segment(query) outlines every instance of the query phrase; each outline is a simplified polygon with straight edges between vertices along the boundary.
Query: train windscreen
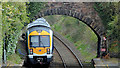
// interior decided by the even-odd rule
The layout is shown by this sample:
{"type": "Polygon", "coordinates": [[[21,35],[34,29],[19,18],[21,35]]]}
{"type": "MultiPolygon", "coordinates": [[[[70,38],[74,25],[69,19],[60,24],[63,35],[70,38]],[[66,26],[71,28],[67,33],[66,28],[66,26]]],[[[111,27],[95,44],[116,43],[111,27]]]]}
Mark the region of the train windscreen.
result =
{"type": "Polygon", "coordinates": [[[30,47],[49,47],[50,45],[50,39],[49,35],[37,35],[35,36],[30,36],[30,47]]]}

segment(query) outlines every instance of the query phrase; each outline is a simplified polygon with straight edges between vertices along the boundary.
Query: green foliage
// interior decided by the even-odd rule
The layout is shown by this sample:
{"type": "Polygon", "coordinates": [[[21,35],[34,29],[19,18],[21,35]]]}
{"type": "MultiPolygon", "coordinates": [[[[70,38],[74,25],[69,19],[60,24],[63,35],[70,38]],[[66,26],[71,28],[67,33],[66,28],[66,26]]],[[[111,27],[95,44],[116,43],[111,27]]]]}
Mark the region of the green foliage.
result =
{"type": "Polygon", "coordinates": [[[55,23],[54,27],[56,31],[60,31],[61,30],[61,26],[56,24],[55,23]]]}
{"type": "Polygon", "coordinates": [[[1,10],[2,8],[2,4],[0,2],[0,66],[2,62],[2,56],[3,50],[2,52],[3,47],[2,42],[3,44],[2,37],[3,39],[2,34],[2,22],[1,17],[2,19],[2,10],[1,10]]]}
{"type": "Polygon", "coordinates": [[[116,43],[113,43],[110,48],[109,51],[113,53],[118,53],[119,49],[118,51],[119,47],[116,43]],[[115,47],[115,45],[116,45],[116,46],[115,47]]]}
{"type": "Polygon", "coordinates": [[[95,3],[94,7],[95,9],[98,13],[101,18],[103,23],[106,28],[107,33],[106,34],[107,37],[112,39],[113,41],[110,42],[109,45],[110,43],[109,48],[110,52],[116,52],[117,49],[115,48],[118,48],[120,45],[119,41],[118,41],[120,38],[120,33],[118,33],[118,32],[120,28],[118,25],[119,25],[119,22],[118,17],[119,19],[118,15],[119,17],[118,10],[119,10],[118,6],[119,6],[118,2],[103,2],[105,3],[101,2],[103,3],[95,3]],[[118,42],[114,43],[118,45],[114,47],[113,46],[111,46],[115,44],[112,42],[116,41],[118,42]]]}
{"type": "MultiPolygon", "coordinates": [[[[118,30],[119,28],[118,28],[118,24],[117,24],[118,23],[118,3],[117,2],[112,2],[112,3],[111,2],[105,2],[104,3],[102,2],[102,3],[95,3],[94,7],[95,9],[98,13],[102,20],[105,27],[106,27],[108,33],[107,33],[107,36],[109,36],[112,35],[113,36],[112,34],[116,32],[113,32],[115,30],[115,31],[118,30]],[[110,34],[111,33],[111,34],[110,34]]],[[[115,34],[114,35],[115,35],[115,34]]]]}
{"type": "Polygon", "coordinates": [[[18,56],[20,55],[18,55],[14,53],[14,54],[9,55],[7,58],[8,62],[12,64],[20,64],[21,60],[22,61],[20,57],[18,56]]]}
{"type": "Polygon", "coordinates": [[[96,57],[95,53],[96,54],[95,52],[94,54],[95,48],[94,51],[90,51],[94,48],[91,47],[91,45],[83,43],[80,43],[81,41],[76,42],[80,44],[76,44],[78,45],[77,48],[85,59],[85,62],[90,62],[90,60],[96,57]],[[88,57],[88,55],[89,55],[89,56],[88,57]]]}
{"type": "Polygon", "coordinates": [[[118,53],[120,50],[120,49],[118,49],[120,46],[120,42],[118,41],[120,38],[120,33],[118,33],[118,32],[120,28],[118,25],[118,15],[116,15],[115,17],[114,15],[114,20],[110,22],[109,22],[108,26],[110,27],[107,31],[107,35],[110,36],[112,36],[113,41],[112,42],[109,48],[110,53],[111,52],[118,53]],[[115,41],[116,41],[116,42],[115,43],[115,41]]]}
{"type": "Polygon", "coordinates": [[[109,29],[107,31],[107,35],[110,36],[110,35],[120,39],[120,34],[118,33],[118,29],[120,29],[120,27],[118,27],[118,15],[116,15],[115,17],[114,15],[114,20],[109,22],[108,27],[109,25],[109,29]]]}
{"type": "MultiPolygon", "coordinates": [[[[73,42],[74,41],[71,36],[72,35],[68,34],[64,36],[66,37],[64,38],[67,38],[69,41],[73,42]]],[[[77,46],[77,45],[76,44],[76,46],[77,46]]]]}
{"type": "Polygon", "coordinates": [[[45,7],[46,2],[31,2],[26,6],[28,6],[27,10],[29,14],[30,19],[31,18],[36,15],[39,11],[45,7]]]}
{"type": "Polygon", "coordinates": [[[115,15],[117,11],[114,5],[114,3],[108,2],[98,2],[96,3],[95,3],[94,7],[95,9],[98,13],[101,18],[103,23],[106,28],[109,28],[107,26],[108,22],[112,21],[113,19],[112,15],[113,17],[115,15]]]}
{"type": "Polygon", "coordinates": [[[27,22],[29,22],[29,18],[27,17],[26,8],[26,3],[22,2],[6,2],[2,3],[2,10],[3,8],[2,15],[2,22],[3,26],[2,24],[3,30],[2,28],[3,35],[2,33],[4,40],[5,38],[5,42],[4,42],[7,48],[6,47],[7,51],[7,55],[9,55],[15,53],[16,46],[18,39],[18,38],[20,35],[21,29],[25,26],[23,25],[27,22]]]}

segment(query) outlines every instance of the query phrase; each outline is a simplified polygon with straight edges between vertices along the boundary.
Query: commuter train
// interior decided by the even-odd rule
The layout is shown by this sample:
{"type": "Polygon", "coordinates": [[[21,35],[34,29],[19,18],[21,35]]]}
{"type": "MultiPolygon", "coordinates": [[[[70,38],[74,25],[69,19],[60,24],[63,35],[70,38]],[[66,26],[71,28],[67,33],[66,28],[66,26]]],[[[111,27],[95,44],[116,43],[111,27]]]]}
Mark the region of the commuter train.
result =
{"type": "Polygon", "coordinates": [[[54,44],[53,43],[53,32],[50,27],[50,26],[47,21],[43,18],[40,18],[36,20],[31,23],[30,22],[27,26],[26,36],[28,37],[26,37],[27,47],[27,53],[28,51],[27,55],[30,62],[30,63],[35,64],[39,63],[42,64],[50,63],[52,61],[53,55],[54,44]]]}

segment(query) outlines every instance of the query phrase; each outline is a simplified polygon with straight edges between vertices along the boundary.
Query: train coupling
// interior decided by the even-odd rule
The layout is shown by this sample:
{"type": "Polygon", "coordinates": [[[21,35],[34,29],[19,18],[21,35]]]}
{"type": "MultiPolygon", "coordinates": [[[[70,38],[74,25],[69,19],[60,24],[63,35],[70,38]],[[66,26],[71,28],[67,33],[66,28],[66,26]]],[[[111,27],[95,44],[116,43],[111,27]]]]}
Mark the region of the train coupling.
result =
{"type": "Polygon", "coordinates": [[[41,65],[43,62],[43,58],[37,58],[37,60],[41,65]]]}

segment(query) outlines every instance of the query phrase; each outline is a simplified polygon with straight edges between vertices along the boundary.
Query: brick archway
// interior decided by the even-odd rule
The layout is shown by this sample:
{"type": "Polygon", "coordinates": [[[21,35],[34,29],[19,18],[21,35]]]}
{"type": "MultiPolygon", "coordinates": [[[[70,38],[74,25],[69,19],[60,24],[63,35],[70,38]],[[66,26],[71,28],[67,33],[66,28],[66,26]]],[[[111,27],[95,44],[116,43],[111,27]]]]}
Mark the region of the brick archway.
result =
{"type": "Polygon", "coordinates": [[[72,3],[74,2],[70,3],[56,2],[50,2],[52,3],[47,3],[46,7],[39,12],[38,13],[38,14],[34,16],[31,20],[31,22],[34,18],[34,20],[38,18],[50,15],[65,15],[73,17],[78,19],[88,25],[94,32],[97,36],[98,38],[98,42],[97,53],[97,57],[100,57],[101,55],[101,48],[106,48],[107,51],[107,46],[102,43],[104,42],[103,39],[105,32],[105,30],[103,24],[102,25],[101,20],[97,13],[91,5],[93,4],[89,3],[78,3],[80,2],[72,3]]]}

